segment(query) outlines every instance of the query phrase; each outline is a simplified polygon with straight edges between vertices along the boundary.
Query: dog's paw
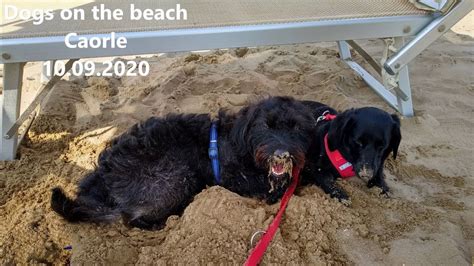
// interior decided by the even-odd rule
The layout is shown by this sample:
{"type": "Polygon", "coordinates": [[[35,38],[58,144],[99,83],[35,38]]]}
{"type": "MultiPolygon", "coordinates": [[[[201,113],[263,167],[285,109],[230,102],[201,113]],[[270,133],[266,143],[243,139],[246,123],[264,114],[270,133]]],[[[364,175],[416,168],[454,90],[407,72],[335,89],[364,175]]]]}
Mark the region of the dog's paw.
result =
{"type": "Polygon", "coordinates": [[[369,180],[367,184],[367,187],[370,188],[371,188],[377,185],[377,183],[375,179],[376,178],[373,178],[369,180]]]}
{"type": "Polygon", "coordinates": [[[334,187],[331,192],[330,195],[331,197],[336,199],[344,205],[346,206],[350,206],[352,204],[350,199],[346,192],[339,188],[335,187],[334,187]]]}
{"type": "Polygon", "coordinates": [[[380,195],[385,198],[387,198],[387,199],[392,197],[392,194],[388,188],[387,186],[384,190],[384,188],[381,188],[382,191],[381,191],[380,195]]]}
{"type": "Polygon", "coordinates": [[[384,184],[385,185],[379,186],[380,185],[375,185],[371,187],[368,185],[369,189],[370,188],[376,187],[377,191],[381,192],[380,193],[380,196],[389,199],[387,198],[391,198],[392,194],[388,186],[384,184]]]}
{"type": "Polygon", "coordinates": [[[339,199],[339,202],[343,204],[344,206],[349,207],[352,205],[352,202],[350,198],[346,199],[339,199]]]}
{"type": "Polygon", "coordinates": [[[382,179],[373,178],[368,181],[367,186],[369,188],[377,187],[378,188],[381,190],[380,194],[387,198],[390,198],[391,195],[389,187],[387,185],[383,179],[382,179]]]}
{"type": "Polygon", "coordinates": [[[383,184],[379,186],[376,186],[381,190],[380,195],[384,196],[386,198],[390,198],[391,196],[390,190],[388,186],[387,186],[384,181],[383,184]]]}
{"type": "Polygon", "coordinates": [[[272,205],[278,202],[279,198],[275,196],[270,196],[266,198],[265,201],[268,205],[272,205]]]}

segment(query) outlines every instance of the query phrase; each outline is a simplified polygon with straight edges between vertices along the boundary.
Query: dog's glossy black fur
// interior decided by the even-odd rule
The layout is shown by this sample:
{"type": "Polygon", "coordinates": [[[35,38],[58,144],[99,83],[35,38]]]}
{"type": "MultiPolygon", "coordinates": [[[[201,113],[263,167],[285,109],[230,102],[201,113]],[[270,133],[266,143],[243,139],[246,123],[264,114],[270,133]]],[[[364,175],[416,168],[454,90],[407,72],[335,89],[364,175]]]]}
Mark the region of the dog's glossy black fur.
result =
{"type": "MultiPolygon", "coordinates": [[[[76,199],[69,199],[60,188],[53,188],[51,208],[70,222],[112,222],[122,217],[127,225],[148,229],[157,229],[162,227],[170,215],[181,213],[197,193],[207,186],[216,185],[214,179],[208,153],[211,119],[208,114],[189,114],[185,115],[169,115],[164,118],[152,118],[143,123],[134,126],[127,132],[115,139],[99,156],[97,168],[85,177],[80,184],[76,199]]],[[[242,109],[236,115],[221,110],[217,120],[219,137],[218,139],[222,186],[241,195],[263,199],[270,203],[276,202],[282,195],[291,181],[293,167],[303,168],[315,127],[314,117],[302,103],[286,97],[273,97],[242,109]]]]}
{"type": "Polygon", "coordinates": [[[395,159],[401,139],[400,122],[398,117],[377,108],[369,107],[348,110],[341,113],[321,103],[310,101],[303,101],[303,104],[310,108],[316,120],[326,111],[337,116],[333,121],[319,121],[316,127],[315,140],[307,155],[307,163],[302,174],[305,182],[314,182],[332,197],[337,198],[345,203],[349,198],[345,192],[334,183],[339,174],[328,158],[324,144],[324,136],[328,134],[328,145],[331,151],[338,149],[346,160],[353,164],[354,171],[358,177],[366,180],[369,188],[376,186],[382,189],[382,193],[388,195],[389,189],[384,179],[383,167],[385,161],[392,151],[395,159]]]}

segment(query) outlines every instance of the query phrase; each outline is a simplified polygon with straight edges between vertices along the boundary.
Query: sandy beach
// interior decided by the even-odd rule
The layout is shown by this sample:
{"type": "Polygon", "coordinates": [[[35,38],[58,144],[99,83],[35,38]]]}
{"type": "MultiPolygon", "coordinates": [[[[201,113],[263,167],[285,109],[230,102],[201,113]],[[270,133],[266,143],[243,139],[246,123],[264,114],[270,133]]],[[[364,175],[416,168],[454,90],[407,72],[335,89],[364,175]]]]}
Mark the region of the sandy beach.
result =
{"type": "MultiPolygon", "coordinates": [[[[340,60],[334,43],[252,48],[247,50],[230,50],[160,55],[135,59],[150,61],[151,73],[146,77],[100,78],[77,78],[60,81],[46,100],[19,150],[20,160],[0,163],[0,264],[96,264],[103,265],[134,264],[138,265],[215,263],[220,264],[242,264],[248,255],[251,235],[269,224],[277,211],[279,204],[269,206],[260,201],[241,197],[220,187],[211,187],[200,193],[180,217],[172,215],[162,231],[147,231],[127,228],[120,223],[110,225],[68,224],[49,208],[50,192],[53,187],[61,185],[72,196],[80,179],[94,167],[98,155],[108,142],[134,124],[151,116],[160,116],[172,112],[216,112],[220,107],[236,110],[249,103],[270,95],[290,95],[298,99],[320,101],[340,110],[356,107],[375,106],[394,113],[365,83],[340,60]]],[[[263,260],[263,264],[422,265],[472,265],[474,249],[474,84],[474,17],[472,13],[420,55],[410,66],[415,112],[415,118],[402,118],[402,141],[397,160],[389,159],[386,165],[387,182],[393,191],[391,199],[382,198],[378,189],[368,189],[361,180],[355,178],[339,182],[352,198],[352,207],[347,207],[331,199],[319,188],[315,186],[300,188],[290,202],[279,230],[263,260]]],[[[23,97],[23,109],[34,96],[40,84],[41,62],[26,64],[23,97]]],[[[382,40],[360,41],[370,53],[382,55],[382,40]]],[[[356,60],[366,65],[359,55],[356,60]]]]}

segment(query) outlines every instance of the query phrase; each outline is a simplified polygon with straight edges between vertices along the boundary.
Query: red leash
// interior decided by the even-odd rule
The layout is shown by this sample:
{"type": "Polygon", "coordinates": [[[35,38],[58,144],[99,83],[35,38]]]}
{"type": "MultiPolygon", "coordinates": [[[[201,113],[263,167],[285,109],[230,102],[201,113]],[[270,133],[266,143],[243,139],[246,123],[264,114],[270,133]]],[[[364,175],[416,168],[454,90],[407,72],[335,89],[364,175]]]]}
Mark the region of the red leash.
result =
{"type": "Polygon", "coordinates": [[[293,193],[298,183],[300,171],[296,166],[293,170],[293,179],[290,185],[282,198],[280,205],[280,209],[265,233],[255,247],[250,255],[246,261],[244,265],[249,266],[257,265],[261,260],[266,250],[274,236],[278,228],[281,221],[282,216],[293,193]]]}

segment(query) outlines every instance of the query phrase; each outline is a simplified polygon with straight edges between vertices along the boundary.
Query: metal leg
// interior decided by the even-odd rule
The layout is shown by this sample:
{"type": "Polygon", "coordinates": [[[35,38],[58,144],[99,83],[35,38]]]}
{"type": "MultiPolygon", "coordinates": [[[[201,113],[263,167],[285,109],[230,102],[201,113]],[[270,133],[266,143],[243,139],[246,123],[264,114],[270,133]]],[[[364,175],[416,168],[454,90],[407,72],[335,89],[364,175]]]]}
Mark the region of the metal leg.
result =
{"type": "Polygon", "coordinates": [[[50,60],[49,63],[49,68],[47,64],[45,64],[49,61],[42,62],[42,68],[41,79],[41,83],[44,84],[48,83],[54,74],[54,66],[56,62],[56,60],[50,60]],[[48,71],[50,74],[52,75],[48,75],[48,71]]]}
{"type": "Polygon", "coordinates": [[[342,60],[351,60],[352,58],[349,46],[347,42],[345,41],[338,41],[337,43],[339,50],[340,56],[342,60]]]}
{"type": "Polygon", "coordinates": [[[0,100],[0,131],[2,135],[0,137],[0,160],[14,160],[16,156],[18,137],[16,133],[13,137],[9,138],[4,137],[9,129],[14,124],[20,113],[21,92],[23,73],[24,63],[11,63],[4,65],[4,75],[3,79],[4,83],[3,97],[0,100]]]}
{"type": "MultiPolygon", "coordinates": [[[[371,74],[355,61],[353,61],[351,56],[348,42],[339,40],[338,45],[341,57],[347,65],[353,69],[378,95],[394,109],[401,113],[404,116],[413,116],[413,111],[411,91],[409,78],[408,67],[404,66],[392,83],[387,82],[386,76],[382,75],[384,82],[383,84],[371,75],[371,74]],[[385,85],[384,84],[392,84],[394,85],[385,85]],[[392,88],[395,93],[391,92],[392,88]]],[[[400,38],[395,38],[394,46],[397,48],[404,46],[404,40],[401,36],[400,38]]]]}
{"type": "Polygon", "coordinates": [[[355,71],[374,91],[376,93],[387,102],[390,106],[396,110],[398,110],[396,97],[388,90],[386,89],[384,85],[375,78],[367,71],[350,57],[350,52],[349,47],[346,41],[338,41],[338,45],[341,56],[345,63],[355,71]]]}
{"type": "MultiPolygon", "coordinates": [[[[410,83],[408,65],[405,65],[398,74],[399,75],[398,88],[395,92],[397,97],[398,110],[403,116],[410,117],[414,115],[412,99],[411,87],[410,83]]],[[[400,48],[406,43],[403,37],[396,37],[395,40],[395,47],[400,48]]]]}
{"type": "Polygon", "coordinates": [[[61,75],[53,75],[49,82],[41,87],[38,92],[36,96],[30,104],[19,117],[11,127],[10,129],[7,129],[6,133],[3,134],[4,138],[11,138],[16,135],[20,127],[26,121],[31,118],[31,114],[35,113],[35,109],[38,107],[54,86],[66,73],[70,71],[74,63],[78,59],[70,59],[66,64],[64,73],[61,75]]]}

